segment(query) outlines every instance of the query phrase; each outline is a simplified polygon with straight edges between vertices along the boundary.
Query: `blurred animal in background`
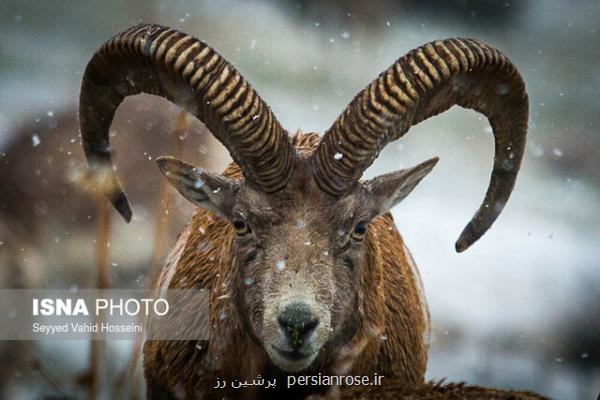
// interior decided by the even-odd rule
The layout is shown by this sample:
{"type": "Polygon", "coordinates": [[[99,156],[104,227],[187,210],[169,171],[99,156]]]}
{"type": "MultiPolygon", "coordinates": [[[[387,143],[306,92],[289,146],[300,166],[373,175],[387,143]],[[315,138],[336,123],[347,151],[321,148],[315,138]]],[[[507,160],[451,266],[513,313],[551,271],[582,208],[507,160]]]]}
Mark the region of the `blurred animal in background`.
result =
{"type": "MultiPolygon", "coordinates": [[[[241,397],[239,393],[213,387],[217,379],[281,378],[291,374],[369,375],[376,372],[401,385],[423,385],[427,356],[428,314],[417,269],[388,211],[404,199],[435,166],[437,158],[365,182],[359,179],[386,144],[403,136],[411,126],[457,105],[478,111],[489,119],[495,137],[495,156],[491,179],[484,201],[455,244],[457,251],[464,251],[486,232],[501,212],[513,189],[525,146],[528,115],[528,99],[522,79],[513,64],[501,52],[473,39],[451,39],[428,43],[400,58],[354,98],[322,138],[313,133],[289,136],[269,108],[236,69],[205,43],[177,30],[155,25],[138,25],[110,39],[94,54],[86,69],[81,90],[80,111],[82,143],[92,173],[103,176],[105,194],[125,220],[130,221],[133,213],[112,166],[109,130],[117,108],[126,97],[143,92],[165,97],[200,119],[229,152],[235,161],[220,175],[167,156],[157,160],[161,171],[183,196],[199,208],[179,238],[167,261],[157,285],[163,288],[205,288],[209,290],[211,339],[207,342],[181,341],[146,341],[144,349],[144,364],[149,399],[241,397]]],[[[307,387],[292,392],[281,387],[271,392],[248,388],[244,398],[300,398],[326,391],[321,387],[307,387]]],[[[384,384],[379,393],[369,394],[372,398],[390,398],[384,384]]]]}
{"type": "MultiPolygon", "coordinates": [[[[85,162],[81,149],[76,107],[66,106],[62,109],[32,114],[23,118],[23,122],[8,134],[8,140],[1,150],[0,165],[0,237],[0,256],[5,267],[0,273],[0,284],[4,287],[35,287],[46,284],[40,274],[50,264],[70,270],[74,282],[82,282],[89,277],[89,258],[86,252],[68,251],[88,245],[95,234],[93,223],[97,211],[96,203],[77,183],[84,169],[85,162]]],[[[142,95],[125,102],[115,118],[111,133],[120,147],[128,149],[127,157],[117,157],[117,169],[130,179],[131,193],[138,201],[138,235],[151,240],[157,220],[155,216],[165,214],[164,205],[155,181],[161,175],[153,168],[139,168],[168,148],[190,160],[196,160],[204,166],[223,165],[218,144],[198,121],[185,117],[182,126],[177,130],[177,107],[166,101],[152,96],[142,95]],[[189,146],[184,147],[180,144],[184,139],[189,146]]],[[[178,211],[169,214],[170,224],[164,240],[172,242],[193,210],[186,202],[180,201],[172,205],[178,211]]],[[[132,264],[127,270],[141,272],[137,266],[146,268],[150,257],[147,250],[153,246],[129,246],[126,254],[117,254],[116,258],[132,264]]]]}

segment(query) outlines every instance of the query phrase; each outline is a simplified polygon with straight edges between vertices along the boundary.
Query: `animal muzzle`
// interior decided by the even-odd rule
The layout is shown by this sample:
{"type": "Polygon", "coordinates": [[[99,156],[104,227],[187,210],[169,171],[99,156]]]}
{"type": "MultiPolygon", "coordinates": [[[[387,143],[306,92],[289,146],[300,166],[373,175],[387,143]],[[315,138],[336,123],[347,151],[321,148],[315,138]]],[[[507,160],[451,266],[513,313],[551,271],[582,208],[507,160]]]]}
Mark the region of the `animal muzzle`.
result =
{"type": "Polygon", "coordinates": [[[286,306],[281,314],[277,318],[278,324],[286,340],[291,352],[300,352],[306,343],[311,340],[316,329],[320,322],[317,316],[311,310],[308,304],[300,302],[296,302],[286,306]]]}
{"type": "Polygon", "coordinates": [[[274,364],[285,371],[292,372],[299,371],[308,367],[315,359],[323,346],[329,338],[329,315],[324,306],[297,297],[277,307],[273,307],[272,312],[267,312],[264,342],[265,348],[274,364]]]}

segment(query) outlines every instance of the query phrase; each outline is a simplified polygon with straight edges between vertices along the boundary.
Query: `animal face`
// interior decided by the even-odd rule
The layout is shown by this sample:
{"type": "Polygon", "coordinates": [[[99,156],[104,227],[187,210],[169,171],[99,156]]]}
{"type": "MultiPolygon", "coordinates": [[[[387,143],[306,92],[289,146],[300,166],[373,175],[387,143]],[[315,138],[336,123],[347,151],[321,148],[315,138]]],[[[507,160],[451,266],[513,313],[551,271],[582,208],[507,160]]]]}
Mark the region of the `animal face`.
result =
{"type": "Polygon", "coordinates": [[[235,244],[235,262],[238,273],[237,293],[242,294],[240,306],[243,318],[247,318],[252,331],[262,343],[275,364],[286,371],[297,371],[309,366],[326,343],[335,344],[352,335],[355,324],[353,318],[357,305],[361,273],[364,266],[364,241],[370,221],[374,214],[368,199],[361,190],[338,201],[322,194],[310,179],[297,181],[277,196],[265,195],[247,188],[240,193],[233,212],[233,223],[237,233],[235,244]]]}
{"type": "Polygon", "coordinates": [[[143,24],[128,29],[104,43],[88,63],[82,81],[79,113],[83,148],[93,176],[102,178],[97,185],[127,222],[132,218],[131,208],[112,166],[109,129],[117,108],[125,97],[142,93],[163,96],[197,117],[230,153],[244,179],[235,180],[203,171],[175,159],[159,159],[160,169],[188,200],[227,219],[238,233],[229,265],[235,267],[236,305],[248,332],[264,345],[273,362],[283,370],[296,371],[312,365],[318,367],[319,358],[352,334],[354,328],[353,313],[367,282],[360,279],[369,266],[365,260],[374,236],[368,232],[369,221],[400,202],[433,167],[436,158],[410,169],[384,175],[367,182],[359,180],[386,145],[404,136],[411,127],[456,105],[475,110],[489,119],[495,140],[494,165],[484,200],[454,245],[458,253],[466,250],[492,226],[512,192],[524,153],[528,121],[528,98],[524,83],[515,66],[499,51],[473,39],[462,38],[433,41],[403,55],[356,95],[307,155],[302,153],[266,103],[236,69],[206,43],[177,30],[153,24],[143,24]]]}
{"type": "Polygon", "coordinates": [[[163,158],[159,160],[160,169],[183,195],[197,205],[217,213],[230,221],[236,234],[233,250],[233,262],[236,273],[235,282],[235,296],[239,314],[252,336],[262,344],[274,364],[283,370],[291,372],[308,368],[320,354],[337,349],[354,335],[357,325],[357,312],[361,292],[362,273],[367,268],[366,253],[370,236],[368,223],[404,198],[433,167],[438,159],[430,160],[413,168],[382,176],[370,181],[360,183],[342,197],[334,197],[320,190],[308,168],[297,168],[285,189],[269,195],[247,184],[205,172],[172,158],[163,158]]]}

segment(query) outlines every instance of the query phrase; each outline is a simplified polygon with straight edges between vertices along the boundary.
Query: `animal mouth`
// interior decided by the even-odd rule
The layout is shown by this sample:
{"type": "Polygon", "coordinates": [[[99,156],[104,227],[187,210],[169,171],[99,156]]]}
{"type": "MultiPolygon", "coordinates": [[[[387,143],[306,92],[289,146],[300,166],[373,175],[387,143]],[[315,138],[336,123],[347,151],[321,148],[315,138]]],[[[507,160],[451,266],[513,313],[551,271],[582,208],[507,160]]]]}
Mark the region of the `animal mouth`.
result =
{"type": "Polygon", "coordinates": [[[272,346],[273,349],[281,356],[286,359],[294,361],[301,361],[309,358],[314,354],[312,353],[308,353],[297,350],[286,350],[278,348],[279,347],[272,346]]]}

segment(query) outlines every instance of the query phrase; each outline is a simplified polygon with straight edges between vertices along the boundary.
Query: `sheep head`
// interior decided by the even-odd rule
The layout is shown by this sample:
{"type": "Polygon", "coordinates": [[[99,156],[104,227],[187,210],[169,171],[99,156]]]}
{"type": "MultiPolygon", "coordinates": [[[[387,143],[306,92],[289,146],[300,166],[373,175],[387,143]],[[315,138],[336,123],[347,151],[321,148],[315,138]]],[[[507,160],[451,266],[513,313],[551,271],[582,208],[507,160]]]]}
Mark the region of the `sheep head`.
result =
{"type": "MultiPolygon", "coordinates": [[[[296,149],[267,105],[231,65],[204,43],[181,32],[156,25],[139,25],[114,37],[97,52],[88,65],[83,80],[80,111],[84,150],[92,168],[111,167],[108,131],[114,112],[125,96],[145,92],[166,97],[198,117],[227,148],[243,174],[238,180],[210,173],[168,156],[157,161],[162,172],[181,194],[196,205],[213,212],[228,220],[236,231],[231,262],[236,266],[236,306],[251,335],[263,345],[274,364],[289,372],[308,368],[320,356],[345,344],[356,332],[363,272],[368,268],[367,255],[372,238],[368,224],[405,198],[437,162],[437,157],[405,170],[361,182],[362,174],[386,144],[404,135],[411,126],[456,105],[479,111],[489,118],[496,142],[494,167],[485,200],[456,243],[457,251],[463,251],[480,238],[498,217],[512,190],[523,154],[527,125],[528,102],[522,78],[509,60],[498,51],[472,39],[452,39],[429,43],[403,56],[358,94],[324,135],[315,149],[296,149]]],[[[107,194],[119,212],[129,221],[132,212],[113,170],[109,168],[114,189],[107,194]]]]}
{"type": "Polygon", "coordinates": [[[296,371],[309,367],[324,346],[334,350],[354,335],[358,322],[359,296],[364,269],[369,267],[366,256],[369,240],[368,224],[405,197],[434,166],[438,159],[430,160],[415,167],[379,177],[355,186],[353,190],[340,197],[331,196],[319,188],[310,169],[310,158],[300,159],[285,189],[273,193],[266,193],[242,181],[231,180],[219,175],[206,172],[173,158],[160,158],[158,163],[162,172],[182,195],[198,206],[214,212],[230,221],[236,232],[233,248],[236,275],[235,292],[240,315],[254,338],[262,344],[276,365],[287,371],[296,371]]]}

